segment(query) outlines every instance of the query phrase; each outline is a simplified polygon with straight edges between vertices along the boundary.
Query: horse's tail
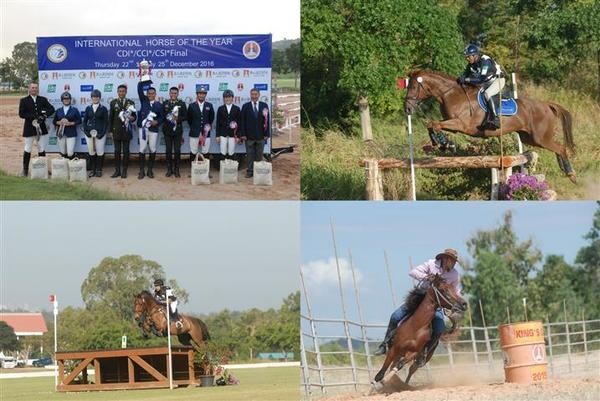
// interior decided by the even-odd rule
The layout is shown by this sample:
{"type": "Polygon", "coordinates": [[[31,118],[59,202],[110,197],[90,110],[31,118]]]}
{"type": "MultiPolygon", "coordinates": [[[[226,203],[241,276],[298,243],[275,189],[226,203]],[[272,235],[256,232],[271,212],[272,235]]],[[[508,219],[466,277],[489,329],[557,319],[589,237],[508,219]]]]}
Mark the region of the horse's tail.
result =
{"type": "Polygon", "coordinates": [[[572,117],[569,111],[559,105],[555,103],[550,103],[550,107],[554,114],[561,119],[563,130],[564,135],[565,145],[572,153],[575,153],[575,145],[573,137],[572,126],[572,117]]]}

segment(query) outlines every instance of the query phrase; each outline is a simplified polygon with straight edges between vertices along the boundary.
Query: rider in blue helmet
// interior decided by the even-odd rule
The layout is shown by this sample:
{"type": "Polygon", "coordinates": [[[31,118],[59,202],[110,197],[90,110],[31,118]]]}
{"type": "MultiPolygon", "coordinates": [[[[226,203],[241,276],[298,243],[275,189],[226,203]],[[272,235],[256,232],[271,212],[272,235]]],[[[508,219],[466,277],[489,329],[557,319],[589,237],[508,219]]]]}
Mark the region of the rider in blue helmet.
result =
{"type": "Polygon", "coordinates": [[[487,111],[485,121],[477,128],[484,129],[497,129],[501,126],[498,114],[500,107],[500,94],[505,85],[504,73],[502,71],[500,65],[489,56],[482,53],[478,46],[470,43],[464,50],[463,54],[468,62],[466,69],[457,81],[461,85],[465,83],[484,87],[484,94],[487,104],[487,111]]]}

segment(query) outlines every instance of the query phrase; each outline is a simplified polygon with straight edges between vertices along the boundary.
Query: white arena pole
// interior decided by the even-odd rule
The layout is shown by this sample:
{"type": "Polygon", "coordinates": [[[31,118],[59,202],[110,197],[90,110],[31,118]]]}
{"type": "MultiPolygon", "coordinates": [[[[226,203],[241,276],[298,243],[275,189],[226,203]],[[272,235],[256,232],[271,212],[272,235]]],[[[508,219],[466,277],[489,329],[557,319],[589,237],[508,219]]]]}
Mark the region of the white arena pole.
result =
{"type": "Polygon", "coordinates": [[[173,382],[172,359],[171,341],[170,320],[170,297],[172,294],[171,289],[166,290],[167,306],[166,314],[167,318],[167,324],[168,346],[168,367],[169,383],[169,387],[172,391],[173,387],[173,382]]]}
{"type": "Polygon", "coordinates": [[[412,199],[414,201],[416,201],[416,192],[415,179],[414,160],[413,143],[412,122],[410,113],[407,118],[408,118],[408,133],[410,153],[410,163],[411,177],[412,199]]]}
{"type": "MultiPolygon", "coordinates": [[[[513,89],[513,97],[516,101],[518,99],[517,84],[516,77],[516,73],[513,72],[511,75],[512,79],[513,89]]],[[[518,144],[518,148],[519,154],[523,154],[523,146],[518,133],[516,133],[517,140],[518,144]]]]}
{"type": "Polygon", "coordinates": [[[52,294],[51,298],[53,303],[54,330],[54,373],[55,385],[55,389],[57,392],[58,382],[58,369],[56,357],[57,349],[57,323],[58,307],[57,296],[52,294]]]}

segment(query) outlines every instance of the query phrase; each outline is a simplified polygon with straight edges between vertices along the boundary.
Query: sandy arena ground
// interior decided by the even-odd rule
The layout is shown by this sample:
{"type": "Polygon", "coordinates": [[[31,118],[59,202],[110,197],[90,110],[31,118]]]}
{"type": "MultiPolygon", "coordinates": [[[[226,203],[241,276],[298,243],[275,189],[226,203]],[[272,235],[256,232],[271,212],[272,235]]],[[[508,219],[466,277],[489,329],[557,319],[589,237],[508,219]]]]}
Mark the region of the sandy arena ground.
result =
{"type": "MultiPolygon", "coordinates": [[[[552,367],[548,367],[549,381],[532,384],[524,384],[504,383],[504,371],[502,361],[495,360],[491,368],[486,363],[476,367],[472,365],[456,365],[453,372],[448,366],[434,366],[428,373],[425,368],[418,370],[411,382],[412,390],[399,392],[388,395],[380,394],[370,395],[370,386],[364,385],[354,392],[352,386],[339,386],[327,388],[328,395],[323,396],[317,387],[312,388],[313,393],[311,400],[326,401],[461,401],[469,400],[478,401],[540,401],[544,400],[569,401],[575,400],[596,401],[600,400],[600,351],[594,351],[585,356],[581,354],[572,354],[570,369],[567,355],[554,356],[552,367]]],[[[325,373],[325,383],[337,383],[348,382],[351,377],[350,371],[338,371],[332,370],[325,373]]],[[[358,378],[361,383],[369,383],[369,378],[365,371],[359,371],[358,378]]],[[[318,383],[317,371],[311,371],[311,383],[318,383]]],[[[399,374],[402,379],[406,377],[407,370],[403,369],[399,374]]],[[[377,360],[373,367],[379,368],[381,363],[377,360]]]]}
{"type": "MultiPolygon", "coordinates": [[[[136,155],[130,163],[128,179],[111,179],[110,176],[114,170],[114,163],[111,156],[106,157],[102,178],[91,178],[88,182],[93,188],[104,189],[134,197],[157,199],[184,200],[243,200],[247,199],[258,200],[299,200],[300,182],[300,164],[299,127],[295,127],[292,131],[290,140],[289,130],[273,137],[274,148],[287,146],[291,143],[298,145],[293,153],[280,155],[273,162],[273,187],[254,187],[252,179],[244,177],[245,170],[240,170],[239,183],[235,185],[218,185],[218,169],[213,165],[211,172],[213,182],[217,182],[207,186],[191,186],[189,175],[190,167],[187,157],[182,161],[181,178],[165,177],[166,165],[164,159],[157,161],[154,171],[155,179],[137,180],[138,164],[136,155]]],[[[1,96],[0,101],[0,168],[10,174],[18,175],[21,171],[24,142],[22,135],[23,122],[18,116],[18,108],[19,96],[1,96]]],[[[34,145],[33,156],[38,148],[34,145]]],[[[288,96],[284,102],[291,102],[288,96]]]]}

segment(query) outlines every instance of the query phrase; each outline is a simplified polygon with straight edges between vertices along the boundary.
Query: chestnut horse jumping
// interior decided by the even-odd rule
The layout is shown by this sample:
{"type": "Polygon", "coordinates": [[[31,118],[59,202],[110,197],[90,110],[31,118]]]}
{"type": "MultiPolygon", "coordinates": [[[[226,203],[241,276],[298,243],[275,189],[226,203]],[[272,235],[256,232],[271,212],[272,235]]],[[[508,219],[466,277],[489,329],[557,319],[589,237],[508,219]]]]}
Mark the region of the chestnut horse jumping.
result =
{"type": "MultiPolygon", "coordinates": [[[[134,296],[134,317],[141,329],[145,338],[151,332],[158,336],[167,336],[167,326],[166,307],[157,302],[152,295],[147,291],[144,291],[134,296]]],[[[210,336],[206,324],[201,320],[197,318],[181,314],[182,328],[178,329],[173,321],[171,321],[171,335],[177,335],[177,336],[182,345],[191,345],[190,340],[199,346],[205,341],[210,340],[210,336]]]]}
{"type": "Polygon", "coordinates": [[[477,100],[478,87],[470,86],[461,86],[456,82],[456,78],[442,72],[423,70],[417,70],[409,74],[409,83],[405,100],[405,112],[411,115],[420,102],[431,97],[435,98],[439,104],[444,121],[430,121],[427,126],[430,136],[434,139],[434,134],[442,131],[461,132],[471,136],[486,137],[492,137],[513,132],[517,132],[522,142],[529,145],[547,149],[555,153],[559,166],[572,182],[576,182],[576,175],[569,161],[567,151],[575,154],[575,146],[572,131],[572,116],[566,109],[555,103],[536,100],[525,97],[520,97],[516,100],[518,107],[518,113],[512,116],[501,116],[501,130],[479,129],[486,113],[479,106],[477,100]],[[554,140],[555,130],[558,126],[559,119],[562,124],[564,139],[564,146],[554,140]]]}
{"type": "MultiPolygon", "coordinates": [[[[455,313],[460,316],[467,310],[467,304],[455,291],[453,286],[445,282],[440,275],[433,275],[428,278],[430,286],[424,296],[419,294],[415,288],[407,297],[407,306],[412,309],[412,305],[422,299],[416,308],[398,327],[387,352],[385,361],[382,367],[375,377],[375,382],[380,382],[389,368],[393,363],[399,370],[407,363],[413,361],[421,352],[431,337],[431,323],[437,308],[451,309],[455,313]]],[[[405,382],[407,384],[412,376],[420,366],[413,362],[405,382]]],[[[431,347],[425,360],[425,364],[429,361],[436,347],[431,347]]],[[[454,326],[451,331],[455,331],[457,324],[455,318],[451,318],[454,326]]]]}

